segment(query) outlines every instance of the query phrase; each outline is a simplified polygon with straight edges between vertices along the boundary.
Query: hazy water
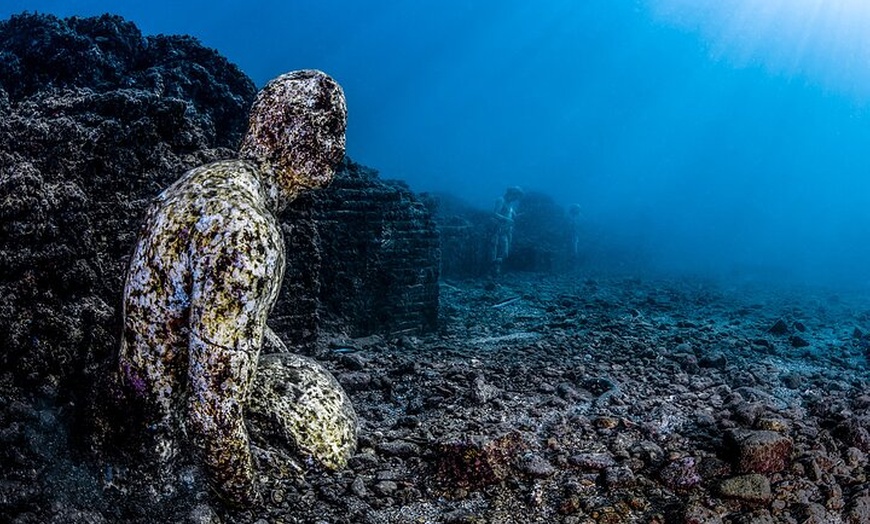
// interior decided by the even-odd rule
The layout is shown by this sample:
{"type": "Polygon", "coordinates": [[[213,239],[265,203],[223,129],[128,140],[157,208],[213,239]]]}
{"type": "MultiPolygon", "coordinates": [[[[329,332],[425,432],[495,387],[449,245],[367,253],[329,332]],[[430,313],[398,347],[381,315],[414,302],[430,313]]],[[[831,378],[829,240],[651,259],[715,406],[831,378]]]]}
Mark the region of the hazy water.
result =
{"type": "Polygon", "coordinates": [[[259,84],[284,71],[308,66],[326,70],[344,84],[350,107],[348,150],[354,159],[381,170],[383,177],[407,179],[416,190],[449,190],[487,207],[510,184],[550,193],[562,204],[581,203],[586,218],[603,237],[641,243],[656,267],[720,274],[738,279],[770,275],[867,287],[870,221],[870,36],[870,8],[861,0],[725,0],[391,1],[243,2],[3,0],[0,17],[26,9],[67,16],[116,12],[137,23],[145,33],[189,33],[228,56],[259,84]]]}

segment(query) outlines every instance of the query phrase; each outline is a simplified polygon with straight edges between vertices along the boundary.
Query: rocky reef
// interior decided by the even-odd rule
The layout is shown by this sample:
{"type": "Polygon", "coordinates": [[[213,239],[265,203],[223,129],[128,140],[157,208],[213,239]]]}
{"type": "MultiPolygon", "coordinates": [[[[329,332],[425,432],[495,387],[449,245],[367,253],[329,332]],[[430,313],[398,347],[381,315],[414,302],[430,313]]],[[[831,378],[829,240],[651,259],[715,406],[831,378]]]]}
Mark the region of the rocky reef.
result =
{"type": "MultiPolygon", "coordinates": [[[[75,449],[86,450],[93,435],[105,432],[94,426],[96,406],[106,399],[105,383],[120,336],[120,296],[126,267],[145,208],[151,199],[185,169],[209,161],[231,157],[245,125],[244,113],[256,93],[253,83],[232,64],[188,37],[143,37],[134,25],[114,16],[60,20],[51,16],[21,15],[0,23],[0,182],[0,291],[5,297],[0,313],[4,406],[15,405],[26,414],[6,415],[3,477],[8,486],[28,486],[12,490],[3,499],[3,513],[39,521],[46,517],[38,512],[56,501],[93,487],[99,477],[86,477],[82,465],[72,459],[75,449]],[[52,490],[51,482],[69,482],[76,490],[52,490]]],[[[78,504],[59,504],[73,513],[78,504]]]]}

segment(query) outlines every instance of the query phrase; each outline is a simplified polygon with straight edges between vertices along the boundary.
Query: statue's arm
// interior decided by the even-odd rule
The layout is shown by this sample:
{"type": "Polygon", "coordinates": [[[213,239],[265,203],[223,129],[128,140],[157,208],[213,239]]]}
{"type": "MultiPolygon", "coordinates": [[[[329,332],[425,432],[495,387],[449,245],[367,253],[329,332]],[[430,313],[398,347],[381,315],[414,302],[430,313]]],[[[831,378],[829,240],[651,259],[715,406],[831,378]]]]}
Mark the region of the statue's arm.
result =
{"type": "Polygon", "coordinates": [[[252,461],[243,415],[244,408],[253,379],[266,325],[266,319],[280,287],[280,272],[276,273],[276,265],[283,262],[283,253],[276,253],[281,247],[280,239],[276,242],[269,230],[264,233],[253,228],[255,235],[248,231],[229,232],[224,234],[215,253],[203,255],[195,264],[193,290],[191,298],[189,385],[189,428],[215,487],[223,497],[236,504],[251,504],[257,500],[252,461]]]}
{"type": "Polygon", "coordinates": [[[263,344],[262,347],[268,353],[287,353],[288,351],[287,347],[276,333],[267,325],[264,328],[263,344]]]}

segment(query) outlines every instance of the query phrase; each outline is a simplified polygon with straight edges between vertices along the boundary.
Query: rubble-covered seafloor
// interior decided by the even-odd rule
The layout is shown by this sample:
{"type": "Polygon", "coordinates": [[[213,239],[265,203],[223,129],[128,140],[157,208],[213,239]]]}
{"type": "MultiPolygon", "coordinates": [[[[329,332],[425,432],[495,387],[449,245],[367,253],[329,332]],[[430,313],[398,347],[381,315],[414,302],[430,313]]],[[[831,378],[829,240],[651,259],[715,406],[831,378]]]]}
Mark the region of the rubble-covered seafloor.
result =
{"type": "MultiPolygon", "coordinates": [[[[267,514],[277,521],[302,522],[687,523],[870,523],[870,484],[866,483],[870,424],[865,338],[861,330],[870,320],[867,298],[807,289],[724,288],[712,282],[565,275],[551,276],[508,274],[498,281],[462,281],[442,285],[444,331],[430,337],[387,340],[377,337],[334,342],[327,363],[350,393],[362,422],[361,447],[345,472],[274,482],[269,488],[274,505],[267,514]]],[[[260,517],[233,514],[229,520],[260,517]]]]}
{"type": "MultiPolygon", "coordinates": [[[[442,284],[443,331],[428,336],[387,339],[377,336],[323,341],[324,361],[350,394],[361,421],[360,448],[346,469],[337,473],[261,471],[266,506],[248,511],[231,511],[211,501],[178,510],[195,522],[396,523],[404,522],[573,523],[861,523],[870,520],[870,486],[866,482],[870,424],[864,328],[870,321],[870,307],[865,298],[808,290],[726,288],[711,282],[566,275],[506,274],[499,281],[469,280],[442,284]]],[[[66,472],[56,480],[63,489],[77,489],[81,496],[39,510],[39,517],[63,516],[57,521],[101,522],[93,498],[125,503],[109,482],[64,465],[53,466],[66,472]]],[[[37,428],[52,426],[56,412],[13,405],[7,417],[33,417],[37,428]]],[[[46,445],[38,430],[30,435],[34,447],[46,445]]],[[[20,422],[5,418],[1,428],[20,422]]],[[[11,503],[8,490],[0,504],[11,503]]]]}
{"type": "Polygon", "coordinates": [[[381,182],[371,171],[348,161],[332,192],[298,202],[283,224],[293,253],[282,300],[272,320],[277,332],[308,354],[318,355],[350,394],[361,420],[360,448],[345,470],[335,473],[301,470],[280,448],[256,445],[265,505],[245,511],[229,510],[211,497],[194,466],[179,470],[176,496],[159,498],[115,452],[90,442],[96,419],[87,406],[100,401],[98,383],[116,345],[120,285],[138,221],[148,200],[186,167],[231,155],[254,90],[248,78],[214,52],[185,37],[142,37],[133,25],[115,17],[61,20],[27,15],[0,26],[0,117],[0,276],[2,335],[0,382],[0,522],[221,522],[403,523],[407,522],[724,523],[733,524],[870,522],[870,488],[866,481],[870,428],[867,356],[870,303],[861,295],[754,285],[727,287],[710,281],[616,277],[600,256],[571,271],[558,259],[560,227],[550,200],[534,194],[536,231],[553,230],[547,240],[526,238],[518,224],[516,243],[520,257],[507,267],[539,270],[484,278],[486,212],[467,212],[441,221],[446,276],[438,286],[438,237],[427,208],[402,184],[381,182]],[[449,280],[459,273],[477,278],[449,280]]]}

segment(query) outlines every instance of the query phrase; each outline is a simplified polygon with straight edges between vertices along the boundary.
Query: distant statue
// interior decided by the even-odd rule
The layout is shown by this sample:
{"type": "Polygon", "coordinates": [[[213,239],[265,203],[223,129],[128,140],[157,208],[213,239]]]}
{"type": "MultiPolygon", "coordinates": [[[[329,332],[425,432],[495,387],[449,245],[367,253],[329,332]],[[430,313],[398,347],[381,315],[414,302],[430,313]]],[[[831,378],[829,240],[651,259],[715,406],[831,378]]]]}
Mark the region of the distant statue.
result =
{"type": "Polygon", "coordinates": [[[521,188],[514,186],[506,189],[504,195],[497,200],[494,207],[494,226],[491,241],[491,253],[490,258],[495,274],[499,273],[503,263],[511,253],[512,239],[515,219],[517,215],[517,206],[524,194],[521,188]]]}
{"type": "MultiPolygon", "coordinates": [[[[121,380],[144,414],[159,459],[169,460],[178,453],[178,440],[190,439],[199,454],[215,490],[227,501],[241,505],[257,502],[249,440],[243,416],[265,337],[273,346],[282,344],[265,324],[278,295],[284,271],[284,242],[276,214],[303,191],[328,186],[345,152],[346,104],[341,87],[330,77],[320,71],[306,70],[284,74],[268,83],[258,94],[250,115],[249,128],[240,146],[240,159],[217,162],[192,169],[163,192],[149,210],[129,267],[124,294],[124,329],[119,359],[121,380]]],[[[292,362],[321,375],[329,373],[296,360],[292,362]]],[[[319,382],[327,388],[340,388],[330,376],[319,382]]],[[[329,397],[348,403],[343,390],[329,397]]]]}
{"type": "Polygon", "coordinates": [[[574,203],[569,206],[567,215],[569,230],[569,253],[572,260],[576,260],[579,256],[579,251],[581,235],[582,219],[582,207],[578,204],[574,203]]]}

